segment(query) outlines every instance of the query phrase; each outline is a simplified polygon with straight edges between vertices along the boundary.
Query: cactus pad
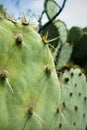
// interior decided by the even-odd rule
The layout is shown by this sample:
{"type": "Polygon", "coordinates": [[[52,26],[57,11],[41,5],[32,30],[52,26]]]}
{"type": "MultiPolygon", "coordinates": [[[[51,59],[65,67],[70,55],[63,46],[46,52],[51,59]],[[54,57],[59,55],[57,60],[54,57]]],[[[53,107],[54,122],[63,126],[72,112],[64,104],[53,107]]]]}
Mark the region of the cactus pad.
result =
{"type": "Polygon", "coordinates": [[[63,74],[63,75],[60,76],[61,88],[61,101],[59,106],[58,109],[59,116],[57,122],[58,122],[57,125],[56,130],[87,130],[87,83],[85,75],[80,71],[81,70],[77,68],[73,68],[69,70],[65,70],[63,74]]]}
{"type": "Polygon", "coordinates": [[[0,20],[0,130],[51,130],[55,130],[56,111],[59,101],[59,83],[57,77],[56,71],[55,70],[54,61],[48,46],[44,44],[42,39],[38,33],[33,29],[32,25],[25,24],[23,23],[21,24],[16,22],[5,20],[0,20]]]}

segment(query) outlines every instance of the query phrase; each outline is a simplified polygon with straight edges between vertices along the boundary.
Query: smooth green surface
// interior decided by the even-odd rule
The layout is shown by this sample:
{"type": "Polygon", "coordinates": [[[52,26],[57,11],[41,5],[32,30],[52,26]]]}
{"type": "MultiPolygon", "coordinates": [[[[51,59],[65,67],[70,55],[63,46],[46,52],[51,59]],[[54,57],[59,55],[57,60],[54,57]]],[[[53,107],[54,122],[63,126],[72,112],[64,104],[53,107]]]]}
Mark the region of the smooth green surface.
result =
{"type": "Polygon", "coordinates": [[[51,0],[45,0],[44,3],[44,7],[46,11],[46,14],[49,20],[53,18],[56,14],[58,11],[58,6],[56,2],[57,1],[51,0]]]}
{"type": "MultiPolygon", "coordinates": [[[[57,60],[56,61],[57,66],[56,64],[57,70],[59,70],[60,69],[67,64],[71,57],[72,49],[73,51],[73,46],[66,42],[62,47],[60,52],[59,50],[59,56],[57,60]]],[[[57,51],[57,53],[58,53],[58,52],[57,51]]]]}
{"type": "Polygon", "coordinates": [[[87,128],[87,83],[85,75],[83,74],[79,68],[73,69],[72,67],[69,72],[69,70],[65,70],[65,71],[61,77],[60,79],[61,85],[61,102],[59,108],[60,108],[59,117],[57,121],[58,123],[56,129],[57,130],[86,130],[87,128]],[[61,129],[60,127],[61,125],[61,129]]]}
{"type": "Polygon", "coordinates": [[[0,22],[0,129],[3,130],[55,130],[55,125],[57,113],[56,114],[56,109],[59,103],[60,98],[59,89],[60,88],[55,69],[53,58],[50,51],[48,47],[48,45],[44,45],[40,36],[30,25],[26,26],[17,23],[15,24],[6,20],[1,20],[0,22]],[[6,78],[4,79],[1,78],[2,73],[4,69],[8,74],[6,78]],[[45,69],[47,65],[49,65],[51,69],[51,73],[50,74],[45,72],[45,69]],[[16,42],[17,37],[21,35],[22,37],[22,43],[20,44],[16,42]],[[28,111],[31,106],[33,110],[33,115],[29,115],[28,111]]]}

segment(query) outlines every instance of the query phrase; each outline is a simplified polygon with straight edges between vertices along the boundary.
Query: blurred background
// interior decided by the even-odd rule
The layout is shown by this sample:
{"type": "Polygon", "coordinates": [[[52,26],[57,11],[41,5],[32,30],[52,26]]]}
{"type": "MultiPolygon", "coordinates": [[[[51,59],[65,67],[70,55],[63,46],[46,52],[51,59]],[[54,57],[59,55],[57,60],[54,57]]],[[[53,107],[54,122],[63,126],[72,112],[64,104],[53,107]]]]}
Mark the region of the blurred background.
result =
{"type": "MultiPolygon", "coordinates": [[[[0,4],[2,4],[6,9],[7,13],[15,17],[15,19],[20,19],[21,16],[22,18],[22,13],[24,12],[28,19],[35,24],[39,24],[37,22],[44,8],[44,0],[0,0],[0,4]]],[[[86,15],[87,9],[87,0],[67,0],[67,1],[63,10],[57,18],[63,20],[66,24],[68,28],[71,28],[73,26],[78,26],[83,28],[87,26],[87,13],[86,15]]],[[[46,23],[47,19],[48,18],[44,15],[42,22],[43,24],[46,23]]],[[[56,0],[59,5],[61,6],[61,5],[63,1],[64,0],[56,0]]]]}

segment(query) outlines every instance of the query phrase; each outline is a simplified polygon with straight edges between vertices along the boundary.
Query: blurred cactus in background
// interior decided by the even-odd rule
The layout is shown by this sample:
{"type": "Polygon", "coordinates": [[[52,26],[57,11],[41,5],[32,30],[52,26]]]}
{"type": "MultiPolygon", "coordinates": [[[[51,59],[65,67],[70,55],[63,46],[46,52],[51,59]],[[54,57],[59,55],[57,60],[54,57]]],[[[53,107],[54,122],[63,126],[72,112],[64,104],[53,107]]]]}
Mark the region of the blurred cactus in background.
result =
{"type": "Polygon", "coordinates": [[[3,5],[0,4],[0,18],[6,17],[6,10],[3,5]]]}

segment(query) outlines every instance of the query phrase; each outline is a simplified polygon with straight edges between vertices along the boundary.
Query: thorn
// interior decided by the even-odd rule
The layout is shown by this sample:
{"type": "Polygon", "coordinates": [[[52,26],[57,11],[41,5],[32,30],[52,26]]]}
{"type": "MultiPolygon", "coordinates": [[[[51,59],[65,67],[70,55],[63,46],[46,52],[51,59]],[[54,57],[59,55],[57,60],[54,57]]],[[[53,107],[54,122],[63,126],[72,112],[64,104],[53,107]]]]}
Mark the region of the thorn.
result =
{"type": "Polygon", "coordinates": [[[13,23],[16,24],[18,22],[12,17],[14,16],[8,16],[7,19],[13,23]]]}
{"type": "Polygon", "coordinates": [[[61,82],[62,87],[66,87],[66,88],[70,89],[70,86],[66,85],[62,83],[61,82]]]}
{"type": "Polygon", "coordinates": [[[46,44],[50,43],[51,42],[56,41],[59,37],[59,36],[50,40],[47,40],[48,35],[42,37],[42,41],[46,44]]]}
{"type": "Polygon", "coordinates": [[[28,50],[29,48],[23,41],[23,36],[20,32],[17,36],[16,34],[16,43],[19,45],[23,44],[28,50]]]}
{"type": "Polygon", "coordinates": [[[7,78],[6,77],[6,82],[12,93],[14,94],[14,92],[11,85],[10,84],[7,78]]]}
{"type": "Polygon", "coordinates": [[[33,113],[37,118],[38,119],[45,124],[47,123],[39,116],[34,112],[33,113]]]}
{"type": "Polygon", "coordinates": [[[45,43],[43,44],[47,44],[47,42],[46,42],[48,37],[48,33],[47,31],[46,35],[42,36],[42,41],[45,43]]]}
{"type": "Polygon", "coordinates": [[[28,102],[25,107],[26,113],[28,115],[32,116],[33,114],[34,109],[37,107],[37,102],[33,100],[32,100],[28,101],[28,102]]]}
{"type": "Polygon", "coordinates": [[[26,18],[26,17],[23,11],[22,10],[23,18],[21,20],[22,24],[25,25],[29,25],[29,23],[26,18]]]}
{"type": "Polygon", "coordinates": [[[50,40],[48,40],[45,42],[49,43],[57,40],[58,38],[59,40],[59,36],[50,40]]]}
{"type": "Polygon", "coordinates": [[[62,112],[60,110],[61,114],[61,115],[64,120],[64,123],[65,121],[68,125],[70,123],[68,121],[62,112]]]}
{"type": "Polygon", "coordinates": [[[23,45],[29,50],[29,48],[23,41],[23,45]]]}

